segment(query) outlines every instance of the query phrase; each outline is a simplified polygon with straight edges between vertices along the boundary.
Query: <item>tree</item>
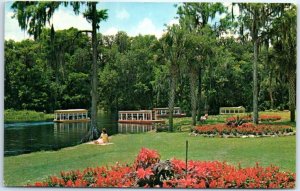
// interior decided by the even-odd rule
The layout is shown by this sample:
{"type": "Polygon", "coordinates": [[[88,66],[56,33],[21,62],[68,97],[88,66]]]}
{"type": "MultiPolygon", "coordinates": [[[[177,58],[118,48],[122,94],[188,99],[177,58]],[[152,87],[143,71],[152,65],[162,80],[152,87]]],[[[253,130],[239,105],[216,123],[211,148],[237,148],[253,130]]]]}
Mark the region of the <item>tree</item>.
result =
{"type": "MultiPolygon", "coordinates": [[[[199,32],[200,30],[208,26],[210,20],[214,19],[217,14],[221,14],[226,11],[225,7],[220,3],[183,3],[183,5],[179,6],[177,12],[179,15],[179,21],[181,26],[185,28],[189,32],[198,32],[198,36],[199,35],[203,35],[205,32],[203,31],[199,32]]],[[[192,111],[192,125],[196,125],[196,116],[195,111],[198,107],[197,120],[200,121],[202,102],[201,96],[202,92],[202,72],[206,64],[204,63],[205,59],[199,59],[198,59],[197,63],[194,63],[191,69],[190,74],[191,99],[192,111]],[[198,84],[197,86],[195,80],[199,79],[198,80],[198,84]],[[198,89],[197,94],[195,91],[198,89]],[[196,75],[195,71],[197,73],[197,77],[196,75]]],[[[203,55],[198,55],[198,58],[203,57],[203,55]]],[[[212,35],[211,38],[215,38],[212,35]]]]}
{"type": "Polygon", "coordinates": [[[258,124],[258,65],[259,47],[262,41],[264,32],[268,24],[271,24],[271,20],[275,17],[278,10],[278,5],[274,4],[274,5],[270,4],[254,3],[239,3],[238,5],[241,11],[241,18],[244,26],[249,29],[251,38],[253,45],[253,57],[254,55],[253,64],[253,123],[258,124]]]}
{"type": "Polygon", "coordinates": [[[291,122],[295,122],[296,97],[296,37],[297,15],[296,6],[291,4],[283,4],[280,12],[280,16],[274,20],[274,25],[272,31],[275,37],[274,40],[274,47],[278,64],[281,70],[287,75],[289,88],[289,100],[290,118],[291,122]]]}
{"type": "MultiPolygon", "coordinates": [[[[33,2],[15,2],[12,4],[12,8],[14,11],[14,17],[18,19],[18,22],[22,30],[27,30],[28,34],[34,36],[34,39],[38,39],[41,33],[43,27],[45,27],[46,23],[50,24],[50,20],[54,13],[56,9],[58,9],[61,4],[63,4],[66,6],[70,3],[66,2],[33,2]]],[[[92,57],[92,88],[91,95],[92,99],[91,110],[91,133],[88,139],[98,136],[98,132],[95,136],[94,132],[97,127],[97,99],[98,71],[97,56],[98,52],[97,47],[97,31],[100,27],[100,22],[108,18],[107,14],[107,10],[97,10],[96,8],[97,2],[86,2],[87,9],[83,14],[87,21],[92,24],[92,31],[83,31],[92,33],[92,48],[93,52],[92,57]]],[[[73,10],[77,15],[79,12],[80,4],[84,4],[79,2],[70,2],[71,6],[73,6],[73,10]]]]}
{"type": "Polygon", "coordinates": [[[192,116],[192,125],[195,126],[196,124],[196,115],[197,111],[198,97],[197,93],[201,94],[201,90],[197,92],[197,84],[201,78],[199,75],[199,70],[202,70],[204,64],[202,63],[207,63],[208,58],[214,56],[213,50],[215,47],[215,36],[211,30],[208,26],[204,27],[204,28],[192,31],[193,32],[186,31],[185,62],[183,65],[185,71],[187,71],[189,77],[190,93],[192,116]]]}
{"type": "Polygon", "coordinates": [[[166,60],[165,61],[168,66],[169,70],[170,77],[169,78],[169,111],[169,131],[173,131],[173,116],[175,97],[175,93],[177,85],[177,81],[178,79],[180,66],[183,60],[185,43],[186,42],[184,30],[178,25],[173,25],[170,27],[168,27],[167,33],[162,37],[161,42],[162,46],[163,54],[166,60]]]}

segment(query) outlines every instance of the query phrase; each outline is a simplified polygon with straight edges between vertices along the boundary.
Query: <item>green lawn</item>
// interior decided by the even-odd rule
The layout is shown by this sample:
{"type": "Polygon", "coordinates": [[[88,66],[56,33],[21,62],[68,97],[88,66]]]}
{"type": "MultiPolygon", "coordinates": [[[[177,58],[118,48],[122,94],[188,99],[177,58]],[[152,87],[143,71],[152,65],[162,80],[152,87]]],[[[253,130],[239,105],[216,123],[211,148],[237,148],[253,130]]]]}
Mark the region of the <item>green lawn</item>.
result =
{"type": "Polygon", "coordinates": [[[185,156],[185,141],[189,140],[189,159],[198,160],[213,160],[226,161],[231,164],[236,165],[240,163],[242,167],[255,165],[255,162],[259,162],[262,166],[273,164],[280,167],[281,170],[287,170],[295,172],[296,164],[296,136],[269,138],[249,138],[245,139],[239,138],[211,138],[195,137],[189,136],[187,132],[179,133],[160,133],[148,132],[150,133],[140,134],[118,135],[112,136],[113,145],[104,146],[90,145],[84,144],[51,152],[40,152],[4,158],[4,178],[6,186],[12,186],[25,185],[43,179],[49,175],[58,175],[61,170],[73,170],[105,165],[111,165],[118,161],[121,162],[132,163],[134,159],[141,147],[145,147],[158,150],[163,160],[175,157],[183,160],[185,156]]]}

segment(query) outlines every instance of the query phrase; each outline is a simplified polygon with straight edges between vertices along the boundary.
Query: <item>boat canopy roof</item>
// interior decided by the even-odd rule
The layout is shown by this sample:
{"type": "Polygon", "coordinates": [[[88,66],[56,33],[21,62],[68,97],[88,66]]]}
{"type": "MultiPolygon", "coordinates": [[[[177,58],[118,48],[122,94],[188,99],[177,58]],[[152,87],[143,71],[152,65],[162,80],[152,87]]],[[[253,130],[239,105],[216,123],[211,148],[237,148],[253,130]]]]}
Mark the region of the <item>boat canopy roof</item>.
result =
{"type": "Polygon", "coordinates": [[[135,110],[133,111],[119,111],[119,113],[152,113],[152,110],[135,110]]]}
{"type": "MultiPolygon", "coordinates": [[[[153,108],[153,110],[169,110],[168,106],[167,108],[153,108]]],[[[180,109],[180,107],[174,107],[174,109],[180,109]]]]}
{"type": "Polygon", "coordinates": [[[68,109],[66,110],[55,110],[54,113],[85,113],[89,111],[85,109],[68,109]]]}
{"type": "Polygon", "coordinates": [[[239,107],[220,107],[220,109],[246,109],[242,106],[237,106],[239,107]]]}

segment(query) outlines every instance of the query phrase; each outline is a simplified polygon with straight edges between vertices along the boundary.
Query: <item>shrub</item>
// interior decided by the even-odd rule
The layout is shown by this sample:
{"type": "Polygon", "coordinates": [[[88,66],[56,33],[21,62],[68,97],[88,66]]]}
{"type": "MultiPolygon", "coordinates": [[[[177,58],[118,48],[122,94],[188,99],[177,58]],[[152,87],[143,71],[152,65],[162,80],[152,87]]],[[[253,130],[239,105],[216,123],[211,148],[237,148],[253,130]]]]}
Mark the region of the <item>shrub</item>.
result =
{"type": "Polygon", "coordinates": [[[170,161],[160,162],[160,156],[156,151],[142,148],[133,165],[123,165],[117,164],[109,168],[105,167],[87,168],[82,172],[78,170],[66,172],[61,172],[60,177],[51,176],[46,180],[41,182],[37,182],[32,185],[27,185],[33,187],[153,187],[176,188],[295,188],[295,174],[290,172],[280,172],[278,167],[272,166],[266,167],[262,167],[257,164],[253,167],[241,168],[239,164],[238,168],[224,162],[214,161],[188,161],[187,168],[184,161],[176,159],[170,161]]]}
{"type": "MultiPolygon", "coordinates": [[[[233,123],[241,120],[245,122],[250,122],[252,121],[252,117],[250,116],[233,116],[231,117],[230,117],[226,119],[226,123],[233,123]]],[[[259,121],[274,121],[281,120],[281,116],[277,115],[262,115],[259,117],[259,121]]]]}
{"type": "Polygon", "coordinates": [[[231,123],[239,121],[239,120],[243,120],[245,122],[251,122],[253,120],[251,116],[252,115],[249,115],[245,116],[235,116],[237,117],[233,116],[226,119],[227,124],[228,123],[231,123]]]}
{"type": "Polygon", "coordinates": [[[175,167],[176,177],[175,179],[164,181],[164,187],[173,188],[294,188],[295,184],[295,174],[287,172],[280,172],[278,167],[272,166],[264,168],[258,165],[258,164],[254,167],[244,168],[231,166],[224,162],[214,161],[210,162],[196,161],[189,161],[188,163],[187,172],[185,172],[185,166],[183,161],[179,160],[171,160],[175,167]]]}
{"type": "Polygon", "coordinates": [[[260,118],[261,121],[274,121],[281,120],[281,116],[277,115],[261,115],[260,118]]]}

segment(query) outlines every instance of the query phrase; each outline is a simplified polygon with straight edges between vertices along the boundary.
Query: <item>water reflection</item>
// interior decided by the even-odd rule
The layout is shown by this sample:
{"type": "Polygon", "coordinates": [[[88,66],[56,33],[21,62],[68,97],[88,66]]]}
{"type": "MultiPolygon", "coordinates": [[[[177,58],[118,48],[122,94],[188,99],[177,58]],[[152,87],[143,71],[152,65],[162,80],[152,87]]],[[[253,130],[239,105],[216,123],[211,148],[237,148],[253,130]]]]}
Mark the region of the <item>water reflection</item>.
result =
{"type": "MultiPolygon", "coordinates": [[[[68,123],[55,123],[47,121],[48,122],[26,122],[10,123],[4,124],[4,155],[7,156],[16,155],[38,151],[45,150],[57,150],[62,148],[76,145],[81,143],[82,139],[86,136],[89,131],[90,126],[90,122],[68,123]]],[[[123,124],[117,122],[117,115],[108,114],[104,113],[99,115],[97,121],[97,126],[100,131],[104,128],[106,128],[109,136],[119,133],[125,134],[128,133],[142,133],[153,130],[155,129],[155,125],[139,124],[123,124]]]]}
{"type": "Polygon", "coordinates": [[[69,133],[70,131],[74,132],[87,132],[89,128],[89,124],[91,123],[85,122],[79,122],[75,123],[54,123],[54,136],[58,136],[62,134],[63,133],[69,133]]]}
{"type": "Polygon", "coordinates": [[[154,125],[146,124],[132,124],[122,123],[118,123],[118,132],[121,133],[142,133],[147,132],[153,130],[155,130],[155,126],[154,125]]]}
{"type": "Polygon", "coordinates": [[[55,150],[70,146],[73,146],[79,144],[82,138],[87,132],[89,127],[89,123],[46,123],[42,122],[40,124],[34,123],[31,125],[33,126],[15,123],[5,127],[4,134],[5,137],[4,142],[4,155],[6,156],[15,155],[37,151],[46,150],[55,150]]]}

